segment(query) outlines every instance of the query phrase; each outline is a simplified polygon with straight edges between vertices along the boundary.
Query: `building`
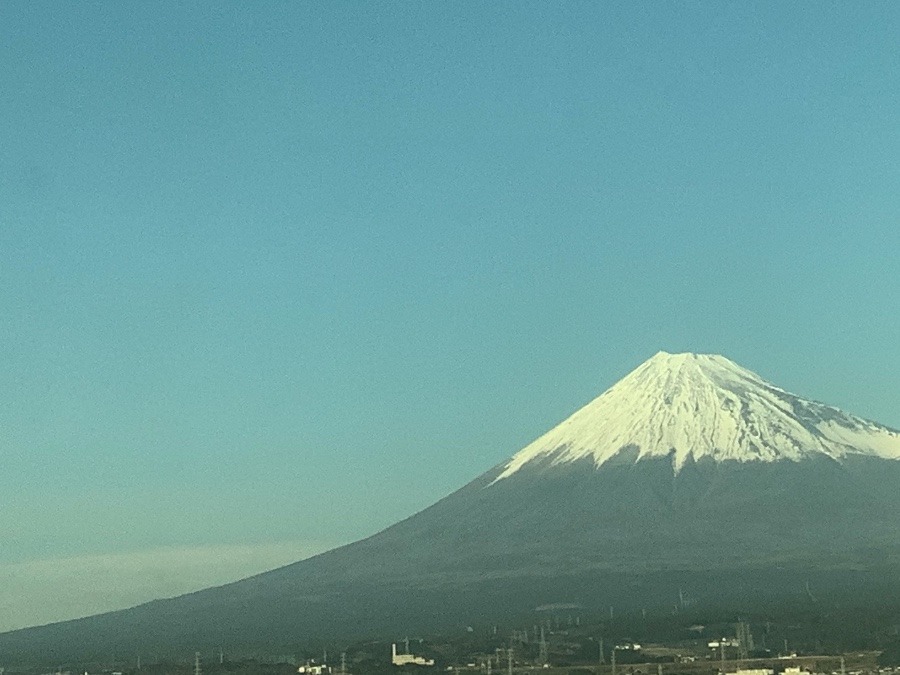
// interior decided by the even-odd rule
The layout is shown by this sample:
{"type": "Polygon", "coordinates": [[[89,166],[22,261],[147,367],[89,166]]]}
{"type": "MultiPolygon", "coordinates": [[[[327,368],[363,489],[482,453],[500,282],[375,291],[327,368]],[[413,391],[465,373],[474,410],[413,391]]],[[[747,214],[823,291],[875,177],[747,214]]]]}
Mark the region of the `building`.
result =
{"type": "Polygon", "coordinates": [[[431,666],[435,665],[433,659],[428,659],[408,653],[408,647],[406,648],[407,653],[401,654],[397,654],[397,647],[396,643],[392,643],[392,664],[396,666],[410,665],[431,666]]]}

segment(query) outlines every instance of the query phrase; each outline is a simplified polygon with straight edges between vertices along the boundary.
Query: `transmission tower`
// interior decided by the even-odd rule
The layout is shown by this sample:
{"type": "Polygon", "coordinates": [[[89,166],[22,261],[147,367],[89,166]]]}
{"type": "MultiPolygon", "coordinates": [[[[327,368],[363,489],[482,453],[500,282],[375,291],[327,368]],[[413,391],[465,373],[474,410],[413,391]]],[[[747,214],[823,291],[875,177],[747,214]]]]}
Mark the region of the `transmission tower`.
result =
{"type": "Polygon", "coordinates": [[[543,626],[540,631],[539,654],[539,664],[543,666],[549,663],[548,652],[548,647],[543,626]]]}
{"type": "Polygon", "coordinates": [[[200,652],[196,650],[195,654],[194,665],[194,675],[202,675],[201,663],[200,658],[200,652]]]}
{"type": "Polygon", "coordinates": [[[736,626],[736,635],[738,643],[739,655],[739,659],[744,660],[748,658],[750,652],[754,650],[755,647],[752,634],[750,630],[750,626],[747,622],[741,621],[736,626]]]}

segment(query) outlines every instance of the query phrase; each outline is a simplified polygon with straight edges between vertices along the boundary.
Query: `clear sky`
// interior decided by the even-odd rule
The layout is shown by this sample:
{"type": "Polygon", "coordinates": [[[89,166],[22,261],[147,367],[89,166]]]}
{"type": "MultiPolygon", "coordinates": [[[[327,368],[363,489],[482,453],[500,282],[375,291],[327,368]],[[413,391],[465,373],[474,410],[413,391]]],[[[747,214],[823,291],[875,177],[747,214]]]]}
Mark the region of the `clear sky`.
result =
{"type": "Polygon", "coordinates": [[[0,574],[0,629],[91,612],[251,573],[373,532],[435,501],[510,455],[660,350],[721,353],[791,391],[900,428],[900,3],[427,2],[71,2],[4,0],[0,10],[0,574]]]}

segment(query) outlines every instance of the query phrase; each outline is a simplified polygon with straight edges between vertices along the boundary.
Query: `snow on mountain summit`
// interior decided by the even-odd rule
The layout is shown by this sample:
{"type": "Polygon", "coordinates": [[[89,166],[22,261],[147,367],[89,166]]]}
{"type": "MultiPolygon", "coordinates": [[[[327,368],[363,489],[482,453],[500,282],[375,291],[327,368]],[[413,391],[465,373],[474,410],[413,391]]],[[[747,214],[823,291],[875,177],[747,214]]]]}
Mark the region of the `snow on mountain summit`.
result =
{"type": "Polygon", "coordinates": [[[576,413],[514,455],[494,482],[512,475],[530,463],[537,461],[554,465],[589,459],[598,467],[622,453],[638,461],[648,457],[671,456],[676,474],[690,457],[701,459],[772,462],[782,460],[799,461],[819,454],[838,460],[848,455],[867,455],[900,460],[900,432],[843,412],[835,408],[790,394],[722,356],[685,353],[672,355],[661,351],[576,413]]]}

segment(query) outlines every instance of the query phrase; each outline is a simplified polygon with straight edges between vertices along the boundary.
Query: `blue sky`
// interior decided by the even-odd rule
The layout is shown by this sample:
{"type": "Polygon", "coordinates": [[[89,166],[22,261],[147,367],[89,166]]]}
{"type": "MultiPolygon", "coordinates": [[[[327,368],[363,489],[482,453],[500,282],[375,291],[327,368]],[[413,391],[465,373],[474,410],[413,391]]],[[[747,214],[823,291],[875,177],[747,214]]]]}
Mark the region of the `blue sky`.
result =
{"type": "MultiPolygon", "coordinates": [[[[900,7],[895,3],[346,3],[8,2],[0,9],[0,342],[0,460],[0,577],[20,578],[112,560],[152,561],[159,583],[144,595],[179,592],[205,555],[241,560],[216,581],[366,535],[426,506],[501,461],[659,350],[721,353],[788,389],[900,428],[900,45],[900,7]]],[[[0,601],[0,629],[56,617],[39,583],[0,601]]],[[[109,607],[139,600],[125,576],[108,595],[109,607]]],[[[97,578],[84,573],[85,598],[97,578]]]]}

